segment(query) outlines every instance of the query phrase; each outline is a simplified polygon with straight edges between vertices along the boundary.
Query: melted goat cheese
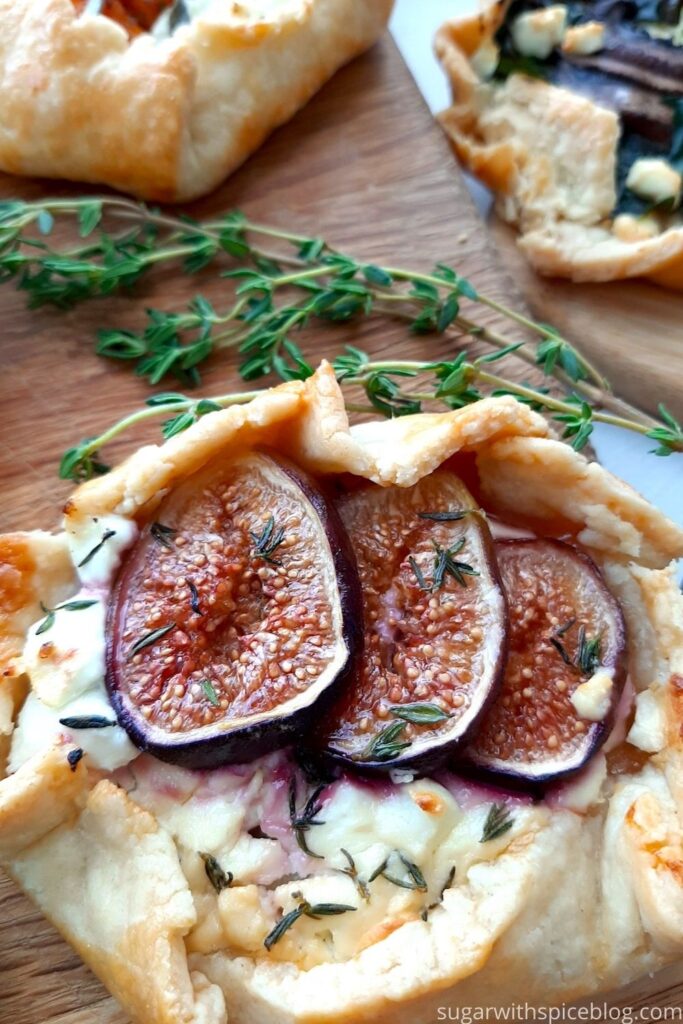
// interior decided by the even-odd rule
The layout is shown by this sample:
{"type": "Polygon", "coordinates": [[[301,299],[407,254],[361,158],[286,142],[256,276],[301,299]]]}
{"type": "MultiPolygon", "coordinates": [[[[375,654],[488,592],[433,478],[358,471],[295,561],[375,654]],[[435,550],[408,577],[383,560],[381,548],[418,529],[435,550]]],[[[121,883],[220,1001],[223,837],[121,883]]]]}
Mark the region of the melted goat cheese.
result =
{"type": "Polygon", "coordinates": [[[646,157],[636,160],[630,168],[626,181],[626,187],[639,196],[654,203],[660,203],[671,201],[674,206],[679,206],[683,184],[683,177],[673,166],[663,159],[646,157]]]}
{"type": "Polygon", "coordinates": [[[62,726],[60,719],[88,716],[100,717],[116,723],[116,716],[109,701],[105,686],[105,623],[108,594],[124,553],[137,537],[138,529],[136,523],[119,515],[68,517],[65,524],[71,556],[83,589],[51,612],[54,621],[45,628],[45,615],[29,628],[21,660],[23,670],[30,678],[31,692],[20,713],[13,734],[9,761],[10,771],[14,771],[32,756],[56,742],[72,742],[83,749],[97,768],[112,771],[132,761],[139,753],[118,724],[97,729],[72,729],[62,726]],[[69,607],[79,603],[86,607],[69,607]]]}
{"type": "Polygon", "coordinates": [[[82,591],[53,612],[54,624],[42,633],[46,617],[41,618],[29,628],[21,661],[22,669],[30,677],[32,689],[37,698],[49,707],[59,708],[95,686],[104,678],[105,666],[104,646],[105,604],[98,598],[93,598],[89,592],[82,591]],[[94,601],[89,607],[73,610],[68,607],[71,603],[94,601]]]}
{"type": "Polygon", "coordinates": [[[84,588],[109,590],[124,553],[137,537],[138,530],[135,522],[122,516],[112,514],[94,517],[90,516],[73,520],[67,518],[65,526],[70,554],[84,588]]]}
{"type": "Polygon", "coordinates": [[[204,17],[212,21],[227,22],[238,25],[241,23],[252,24],[266,21],[293,7],[293,0],[244,0],[225,5],[221,0],[178,0],[164,10],[153,25],[151,33],[156,40],[165,40],[189,22],[204,17]]]}
{"type": "Polygon", "coordinates": [[[590,21],[567,29],[562,44],[562,51],[569,54],[588,55],[598,52],[604,48],[605,38],[605,25],[598,21],[590,21]]]}
{"type": "Polygon", "coordinates": [[[603,800],[603,787],[607,777],[607,762],[604,753],[599,753],[590,759],[587,765],[576,777],[565,783],[561,784],[551,796],[549,802],[552,808],[565,808],[579,814],[584,814],[603,800]]]}
{"type": "Polygon", "coordinates": [[[482,79],[487,80],[493,76],[497,68],[500,57],[500,50],[496,43],[492,40],[486,40],[473,55],[470,59],[471,66],[477,75],[482,79]]]}
{"type": "MultiPolygon", "coordinates": [[[[193,888],[199,921],[187,940],[191,951],[208,953],[229,947],[233,953],[262,951],[264,937],[285,910],[292,909],[299,894],[312,903],[337,902],[356,909],[335,919],[332,925],[301,921],[277,947],[276,958],[300,962],[304,954],[306,967],[330,960],[348,959],[406,921],[417,920],[427,907],[436,914],[446,883],[467,885],[470,874],[497,860],[519,836],[532,833],[536,823],[547,815],[545,808],[506,799],[513,826],[494,840],[482,842],[483,831],[495,794],[482,789],[475,804],[470,793],[463,805],[443,784],[425,778],[401,786],[383,782],[365,783],[347,776],[327,786],[320,796],[321,807],[313,826],[303,833],[312,853],[309,857],[297,844],[288,806],[292,766],[285,753],[279,752],[246,765],[205,772],[166,766],[145,754],[115,778],[132,791],[136,804],[150,810],[178,844],[181,861],[193,888]],[[208,883],[202,853],[214,856],[223,870],[235,876],[232,885],[217,896],[208,883]],[[427,889],[410,885],[409,864],[422,873],[427,889]],[[371,900],[362,899],[358,880],[369,886],[371,900]],[[355,879],[348,872],[352,861],[355,879]]],[[[296,806],[302,808],[312,792],[299,778],[296,806]]]]}
{"type": "Polygon", "coordinates": [[[127,764],[140,754],[118,723],[105,728],[89,729],[74,729],[61,724],[59,720],[73,717],[96,716],[116,722],[115,716],[103,688],[101,692],[93,690],[75,699],[58,709],[49,707],[38,698],[35,693],[30,693],[22,707],[13,735],[8,771],[14,772],[33,756],[54,743],[72,743],[79,747],[89,756],[96,767],[106,771],[113,771],[127,764]]]}
{"type": "Polygon", "coordinates": [[[602,721],[610,710],[612,695],[612,690],[614,682],[612,673],[604,669],[599,669],[590,679],[579,685],[570,698],[571,702],[580,718],[594,722],[602,721]]]}
{"type": "Polygon", "coordinates": [[[667,736],[667,715],[659,694],[650,690],[646,690],[636,695],[636,708],[635,719],[627,737],[627,741],[641,750],[648,753],[656,753],[660,751],[666,746],[667,736]]]}
{"type": "Polygon", "coordinates": [[[567,18],[567,8],[563,5],[556,5],[547,8],[523,13],[516,18],[512,25],[512,36],[515,47],[521,55],[542,60],[547,59],[555,47],[561,43],[565,33],[567,18]]]}

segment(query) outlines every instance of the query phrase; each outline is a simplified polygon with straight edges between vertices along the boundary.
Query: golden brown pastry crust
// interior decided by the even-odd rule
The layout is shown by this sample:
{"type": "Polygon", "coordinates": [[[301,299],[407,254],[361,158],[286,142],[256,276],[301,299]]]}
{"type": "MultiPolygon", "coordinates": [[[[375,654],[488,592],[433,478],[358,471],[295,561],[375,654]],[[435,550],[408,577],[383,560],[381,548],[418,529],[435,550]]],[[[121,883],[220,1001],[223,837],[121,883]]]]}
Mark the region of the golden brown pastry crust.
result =
{"type": "Polygon", "coordinates": [[[273,129],[290,118],[339,67],[375,42],[386,24],[393,0],[295,0],[279,5],[271,14],[259,15],[259,5],[210,2],[204,12],[163,42],[146,33],[129,41],[123,28],[104,16],[79,15],[71,0],[0,0],[0,90],[4,99],[0,113],[0,169],[11,173],[107,184],[144,198],[166,201],[188,200],[210,191],[252,153],[273,129]]]}
{"type": "MultiPolygon", "coordinates": [[[[266,956],[260,887],[249,883],[210,898],[219,914],[199,921],[206,898],[204,873],[178,852],[162,806],[144,808],[143,789],[126,794],[82,761],[72,773],[61,747],[41,753],[0,784],[0,860],[140,1024],[224,1024],[226,1011],[234,1024],[418,1024],[434,1021],[439,1006],[474,1006],[523,1000],[546,1004],[616,987],[683,957],[683,598],[667,565],[683,552],[683,532],[607,471],[548,436],[546,420],[511,397],[488,399],[456,412],[419,415],[349,428],[342,397],[330,367],[324,364],[310,380],[281,385],[247,405],[212,414],[163,445],[143,447],[109,475],[78,487],[66,509],[67,524],[94,513],[148,514],[174,484],[217,455],[267,442],[316,473],[351,472],[385,485],[409,485],[459,451],[474,452],[486,505],[506,515],[529,514],[552,532],[553,525],[571,523],[622,604],[632,638],[630,673],[633,686],[659,709],[663,730],[653,730],[644,766],[609,778],[587,813],[556,803],[529,808],[511,841],[464,873],[425,922],[414,910],[397,912],[347,959],[313,962],[296,936],[266,956]]],[[[25,612],[17,606],[3,618],[2,639],[18,637],[25,612]]],[[[35,569],[27,563],[17,585],[29,602],[36,591],[35,569]]],[[[54,574],[67,586],[73,577],[68,566],[54,574]]],[[[4,648],[13,657],[16,640],[4,648]]]]}
{"type": "Polygon", "coordinates": [[[568,90],[519,74],[512,74],[504,84],[491,85],[479,78],[472,61],[481,46],[492,41],[505,16],[507,0],[486,1],[480,14],[446,22],[436,35],[435,50],[450,80],[454,102],[439,118],[460,160],[496,194],[497,213],[520,229],[519,246],[535,268],[544,275],[566,277],[576,281],[604,281],[641,276],[673,289],[683,289],[683,226],[671,227],[649,239],[624,241],[611,231],[609,219],[616,202],[615,163],[619,132],[618,115],[568,90]]]}

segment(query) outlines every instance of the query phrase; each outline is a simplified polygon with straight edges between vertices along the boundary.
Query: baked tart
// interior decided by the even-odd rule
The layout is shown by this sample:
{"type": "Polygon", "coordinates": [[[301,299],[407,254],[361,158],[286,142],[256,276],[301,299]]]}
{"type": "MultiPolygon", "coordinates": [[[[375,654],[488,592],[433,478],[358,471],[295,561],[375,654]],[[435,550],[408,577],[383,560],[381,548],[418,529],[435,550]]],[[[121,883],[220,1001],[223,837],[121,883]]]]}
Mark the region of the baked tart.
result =
{"type": "Polygon", "coordinates": [[[208,414],[181,435],[138,451],[110,473],[79,486],[66,505],[62,531],[14,533],[0,538],[0,736],[0,861],[140,1024],[433,1021],[440,1007],[559,1002],[613,988],[677,960],[683,953],[683,600],[671,564],[683,551],[683,533],[628,486],[551,435],[545,419],[511,397],[487,398],[456,411],[350,426],[332,369],[324,363],[310,379],[276,386],[247,404],[208,414]]]}
{"type": "Polygon", "coordinates": [[[538,272],[585,282],[644,276],[668,288],[683,289],[683,10],[678,0],[585,0],[567,5],[523,0],[487,4],[479,14],[448,21],[437,33],[436,50],[452,85],[454,103],[440,118],[462,163],[495,192],[497,213],[520,230],[519,246],[538,272]]]}
{"type": "Polygon", "coordinates": [[[199,0],[1,0],[0,7],[0,90],[3,98],[0,119],[0,170],[15,174],[106,184],[140,197],[167,202],[186,200],[208,193],[251,154],[274,128],[288,120],[342,65],[377,41],[390,14],[392,0],[199,0]]]}

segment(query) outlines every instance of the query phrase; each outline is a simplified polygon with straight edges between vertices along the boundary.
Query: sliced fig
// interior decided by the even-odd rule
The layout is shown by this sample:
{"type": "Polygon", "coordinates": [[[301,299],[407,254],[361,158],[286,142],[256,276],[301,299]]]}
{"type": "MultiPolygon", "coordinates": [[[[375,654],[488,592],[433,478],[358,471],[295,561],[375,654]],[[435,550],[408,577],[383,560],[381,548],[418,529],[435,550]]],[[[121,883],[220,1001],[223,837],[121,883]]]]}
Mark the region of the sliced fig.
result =
{"type": "Polygon", "coordinates": [[[626,674],[626,635],[622,612],[591,559],[570,545],[552,540],[513,540],[496,543],[496,555],[508,601],[510,621],[508,658],[501,691],[464,754],[468,760],[483,770],[513,780],[542,783],[577,772],[608,736],[626,674]]]}
{"type": "Polygon", "coordinates": [[[506,631],[506,608],[486,521],[459,477],[441,469],[410,488],[367,487],[346,496],[340,503],[341,516],[356,552],[363,594],[365,622],[365,650],[353,687],[340,700],[326,724],[326,748],[334,758],[367,769],[390,769],[400,765],[435,766],[444,761],[468,734],[486,708],[503,674],[506,631]]]}
{"type": "Polygon", "coordinates": [[[335,508],[312,479],[288,461],[264,452],[252,452],[233,460],[216,462],[180,486],[157,510],[157,521],[146,527],[117,579],[108,614],[107,684],[117,716],[135,744],[163,760],[190,767],[210,767],[255,757],[285,744],[335,697],[362,645],[362,603],[354,554],[335,508]]]}

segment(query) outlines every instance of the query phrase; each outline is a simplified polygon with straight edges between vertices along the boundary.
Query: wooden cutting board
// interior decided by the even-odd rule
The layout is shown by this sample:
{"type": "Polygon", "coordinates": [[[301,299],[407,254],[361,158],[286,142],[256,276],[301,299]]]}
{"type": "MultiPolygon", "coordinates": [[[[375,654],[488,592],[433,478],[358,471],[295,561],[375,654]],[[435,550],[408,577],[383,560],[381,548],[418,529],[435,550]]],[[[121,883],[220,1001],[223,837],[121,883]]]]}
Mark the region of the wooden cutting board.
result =
{"type": "MultiPolygon", "coordinates": [[[[447,143],[433,122],[392,43],[387,39],[370,54],[344,69],[295,121],[278,132],[262,150],[216,194],[192,210],[201,216],[239,206],[252,217],[318,235],[369,260],[428,268],[438,259],[451,263],[492,296],[518,306],[519,299],[453,165],[447,143]]],[[[27,313],[22,297],[9,287],[0,289],[0,405],[2,417],[0,529],[54,525],[69,486],[56,480],[55,470],[60,453],[77,439],[94,434],[142,402],[149,390],[126,369],[101,361],[93,354],[92,341],[97,327],[140,325],[145,305],[177,309],[200,289],[220,309],[223,282],[164,274],[128,298],[113,298],[66,313],[27,313]]],[[[0,1024],[126,1024],[126,1019],[95,978],[9,880],[1,878],[0,889],[0,1024]]],[[[391,358],[439,358],[454,351],[454,341],[414,338],[400,324],[384,322],[362,328],[330,328],[309,334],[305,348],[315,357],[339,351],[346,340],[391,358]]],[[[205,394],[239,387],[233,360],[217,360],[204,376],[205,394]]],[[[6,179],[0,183],[2,197],[41,195],[56,188],[6,179]]],[[[671,981],[655,985],[657,1006],[679,1005],[683,988],[671,981]]],[[[158,433],[158,425],[108,450],[113,458],[158,433]]],[[[527,365],[508,363],[508,371],[529,379],[527,365]]],[[[486,321],[500,328],[500,321],[492,314],[486,321]]],[[[654,986],[638,986],[639,996],[654,986]]]]}
{"type": "Polygon", "coordinates": [[[608,379],[616,393],[637,406],[656,415],[658,403],[663,403],[679,420],[683,420],[683,293],[668,291],[644,280],[632,280],[593,284],[577,284],[565,280],[544,278],[534,272],[515,245],[515,231],[494,217],[490,226],[506,265],[537,321],[550,323],[592,360],[608,379]]]}

